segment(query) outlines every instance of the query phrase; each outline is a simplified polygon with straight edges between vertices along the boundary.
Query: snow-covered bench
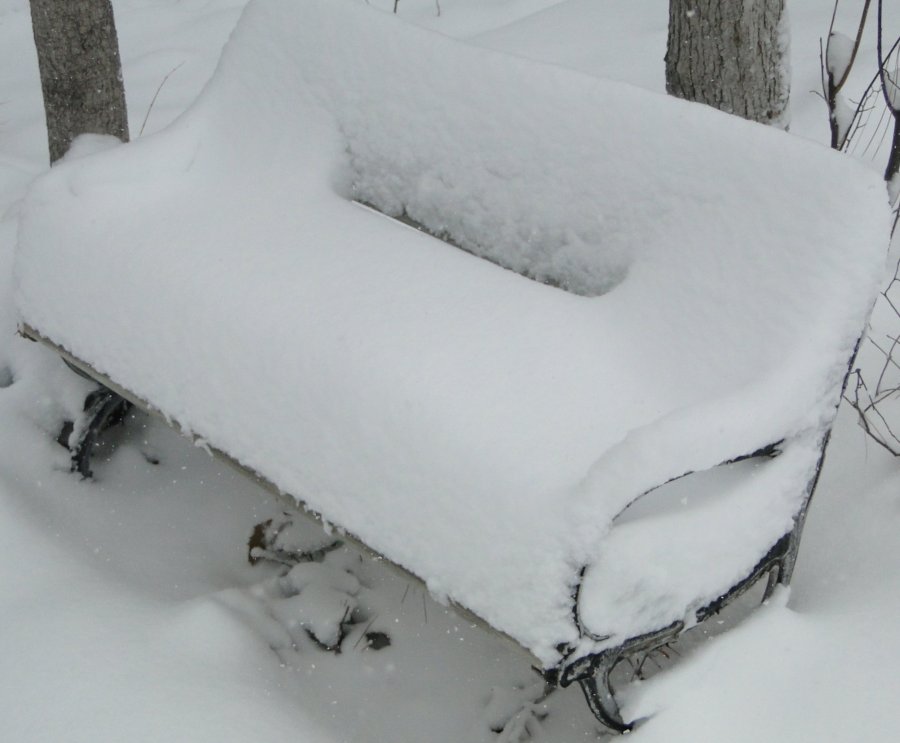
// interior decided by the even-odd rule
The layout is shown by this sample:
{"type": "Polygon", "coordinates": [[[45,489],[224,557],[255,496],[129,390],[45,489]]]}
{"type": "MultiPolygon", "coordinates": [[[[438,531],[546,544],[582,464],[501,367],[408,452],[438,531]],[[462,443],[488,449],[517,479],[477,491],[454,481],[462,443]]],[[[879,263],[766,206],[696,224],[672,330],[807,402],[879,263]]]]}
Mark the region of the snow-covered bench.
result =
{"type": "Polygon", "coordinates": [[[620,658],[664,642],[711,613],[764,574],[774,583],[789,581],[800,533],[849,361],[865,320],[883,263],[887,207],[880,180],[845,157],[773,130],[666,97],[462,44],[409,26],[358,3],[333,0],[253,0],[238,25],[211,82],[190,111],[161,134],[61,164],[36,183],[22,209],[16,277],[23,332],[48,343],[108,387],[169,419],[426,583],[432,593],[467,609],[526,649],[551,682],[581,681],[595,713],[611,727],[624,729],[607,673],[620,658]],[[444,242],[385,215],[420,225],[444,242]]]}

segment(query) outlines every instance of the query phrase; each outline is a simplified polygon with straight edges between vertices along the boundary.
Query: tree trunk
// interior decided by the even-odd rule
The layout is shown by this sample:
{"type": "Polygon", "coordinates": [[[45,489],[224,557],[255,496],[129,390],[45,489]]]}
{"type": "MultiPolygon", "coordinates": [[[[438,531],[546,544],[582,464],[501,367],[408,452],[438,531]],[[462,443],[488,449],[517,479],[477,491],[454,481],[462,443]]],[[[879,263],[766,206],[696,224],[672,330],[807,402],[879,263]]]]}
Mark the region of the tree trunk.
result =
{"type": "Polygon", "coordinates": [[[128,140],[127,113],[116,32],[110,0],[30,0],[33,32],[38,58],[46,118],[51,164],[63,156],[76,136],[83,133],[111,134],[124,141],[128,140]]]}
{"type": "Polygon", "coordinates": [[[670,0],[668,43],[666,58],[666,89],[671,94],[688,100],[701,102],[748,119],[785,126],[790,85],[787,70],[787,39],[784,0],[670,0]]]}

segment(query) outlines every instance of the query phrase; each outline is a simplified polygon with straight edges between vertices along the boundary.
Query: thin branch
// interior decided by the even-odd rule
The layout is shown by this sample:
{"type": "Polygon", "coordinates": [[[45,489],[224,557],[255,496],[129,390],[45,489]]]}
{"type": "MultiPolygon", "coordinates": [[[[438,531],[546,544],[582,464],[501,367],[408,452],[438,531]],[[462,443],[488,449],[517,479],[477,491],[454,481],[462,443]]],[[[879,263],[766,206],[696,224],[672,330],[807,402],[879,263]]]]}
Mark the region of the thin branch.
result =
{"type": "Polygon", "coordinates": [[[155,92],[151,100],[139,131],[139,137],[142,136],[150,115],[150,114],[163,87],[171,75],[179,69],[184,64],[184,60],[165,75],[155,92]]]}
{"type": "Polygon", "coordinates": [[[889,80],[887,72],[887,63],[889,58],[900,42],[900,37],[893,45],[887,56],[883,55],[883,0],[879,0],[878,4],[877,35],[877,52],[879,64],[879,68],[878,72],[881,83],[883,96],[888,109],[896,119],[900,114],[900,110],[894,104],[888,91],[887,81],[889,80]]]}

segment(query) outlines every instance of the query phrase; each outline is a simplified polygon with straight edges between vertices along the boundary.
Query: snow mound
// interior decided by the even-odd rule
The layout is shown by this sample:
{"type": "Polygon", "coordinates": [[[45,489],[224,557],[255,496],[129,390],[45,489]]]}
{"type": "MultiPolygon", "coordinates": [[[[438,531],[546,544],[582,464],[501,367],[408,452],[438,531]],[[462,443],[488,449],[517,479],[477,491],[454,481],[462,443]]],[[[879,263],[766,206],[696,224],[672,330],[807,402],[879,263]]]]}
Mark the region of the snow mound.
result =
{"type": "Polygon", "coordinates": [[[550,667],[581,634],[616,637],[689,615],[745,574],[791,526],[838,399],[844,371],[883,270],[887,213],[883,183],[853,162],[788,135],[645,91],[455,42],[354,2],[259,0],[248,5],[212,80],[191,110],[163,132],[119,148],[62,163],[37,182],[22,208],[16,270],[16,299],[23,320],[193,432],[426,580],[433,593],[461,603],[515,639],[550,667]],[[782,456],[719,482],[681,512],[664,505],[621,523],[612,521],[641,494],[689,471],[701,472],[779,441],[782,456]],[[354,202],[407,218],[492,262],[469,254],[354,202]],[[493,263],[570,289],[539,284],[493,263]],[[576,620],[573,595],[586,565],[576,620]]]}

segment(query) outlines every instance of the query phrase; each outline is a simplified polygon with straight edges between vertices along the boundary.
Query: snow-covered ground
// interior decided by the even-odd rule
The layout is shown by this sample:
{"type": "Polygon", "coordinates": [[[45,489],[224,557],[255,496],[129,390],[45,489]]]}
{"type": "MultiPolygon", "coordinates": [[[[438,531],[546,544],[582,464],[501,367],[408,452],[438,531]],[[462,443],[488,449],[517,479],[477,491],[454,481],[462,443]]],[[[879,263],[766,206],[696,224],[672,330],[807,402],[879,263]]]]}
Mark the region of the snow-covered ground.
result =
{"type": "MultiPolygon", "coordinates": [[[[521,687],[526,698],[537,680],[524,658],[502,641],[471,626],[385,570],[346,551],[330,554],[322,570],[352,566],[364,585],[322,597],[322,605],[347,600],[366,618],[352,630],[341,655],[327,654],[301,638],[296,651],[272,566],[247,564],[245,544],[255,524],[278,515],[282,505],[167,429],[140,417],[91,483],[69,475],[67,455],[53,440],[62,416],[75,412],[86,389],[52,355],[14,336],[15,316],[10,302],[11,254],[15,240],[17,201],[46,159],[39,86],[25,0],[2,0],[0,9],[0,215],[0,325],[0,526],[8,558],[0,573],[3,672],[0,676],[0,740],[230,740],[290,737],[313,741],[490,741],[489,719],[510,689],[521,687]],[[367,647],[363,632],[387,632],[393,643],[380,651],[367,647]]],[[[895,674],[900,664],[900,554],[897,464],[864,438],[847,409],[842,411],[809,521],[792,590],[725,635],[705,640],[667,671],[623,689],[627,717],[653,717],[633,734],[638,741],[894,740],[900,731],[895,674]]],[[[439,17],[434,0],[399,0],[398,11],[416,22],[490,46],[661,90],[667,3],[614,0],[441,0],[439,17]]],[[[193,100],[212,70],[243,3],[199,0],[123,0],[115,3],[133,136],[160,130],[193,100]]],[[[792,132],[821,141],[827,136],[823,104],[809,90],[817,87],[818,37],[826,31],[831,9],[819,0],[791,1],[794,88],[792,132]]],[[[535,739],[562,743],[593,738],[598,730],[575,688],[552,695],[529,729],[535,739]]]]}

